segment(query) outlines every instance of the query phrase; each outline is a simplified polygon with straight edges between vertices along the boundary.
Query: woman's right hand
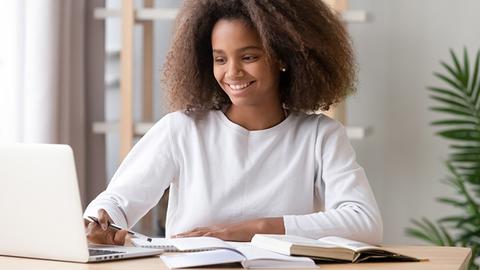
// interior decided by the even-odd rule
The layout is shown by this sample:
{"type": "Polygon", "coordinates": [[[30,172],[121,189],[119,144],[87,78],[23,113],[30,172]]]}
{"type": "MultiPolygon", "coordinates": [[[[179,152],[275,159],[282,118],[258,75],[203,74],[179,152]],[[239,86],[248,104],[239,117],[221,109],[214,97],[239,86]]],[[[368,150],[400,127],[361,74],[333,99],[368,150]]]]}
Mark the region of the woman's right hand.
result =
{"type": "Polygon", "coordinates": [[[97,217],[99,223],[94,222],[85,220],[85,226],[87,239],[89,243],[97,244],[118,245],[124,245],[127,234],[127,230],[117,230],[108,226],[113,221],[108,214],[104,209],[99,209],[97,217]]]}

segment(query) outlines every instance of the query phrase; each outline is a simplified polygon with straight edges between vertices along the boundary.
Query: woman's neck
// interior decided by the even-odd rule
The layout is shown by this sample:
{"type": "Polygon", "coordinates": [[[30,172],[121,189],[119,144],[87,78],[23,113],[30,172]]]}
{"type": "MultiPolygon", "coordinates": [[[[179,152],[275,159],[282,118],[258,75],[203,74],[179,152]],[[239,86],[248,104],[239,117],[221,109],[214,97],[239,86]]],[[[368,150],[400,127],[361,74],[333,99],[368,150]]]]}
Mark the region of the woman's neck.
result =
{"type": "Polygon", "coordinates": [[[284,110],[280,103],[276,106],[266,107],[268,106],[236,106],[232,104],[227,109],[225,112],[226,115],[229,120],[241,126],[250,131],[267,129],[272,127],[278,124],[284,120],[287,116],[286,110],[284,110]]]}

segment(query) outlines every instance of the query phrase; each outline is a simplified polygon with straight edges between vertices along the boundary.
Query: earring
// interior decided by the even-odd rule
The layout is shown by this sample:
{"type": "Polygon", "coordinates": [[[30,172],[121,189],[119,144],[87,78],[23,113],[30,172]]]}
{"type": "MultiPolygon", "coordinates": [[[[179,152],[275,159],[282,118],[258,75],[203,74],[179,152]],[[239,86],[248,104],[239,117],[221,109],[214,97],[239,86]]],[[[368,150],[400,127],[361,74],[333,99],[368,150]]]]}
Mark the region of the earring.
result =
{"type": "Polygon", "coordinates": [[[284,67],[282,67],[281,70],[282,72],[286,72],[286,68],[284,67]]]}

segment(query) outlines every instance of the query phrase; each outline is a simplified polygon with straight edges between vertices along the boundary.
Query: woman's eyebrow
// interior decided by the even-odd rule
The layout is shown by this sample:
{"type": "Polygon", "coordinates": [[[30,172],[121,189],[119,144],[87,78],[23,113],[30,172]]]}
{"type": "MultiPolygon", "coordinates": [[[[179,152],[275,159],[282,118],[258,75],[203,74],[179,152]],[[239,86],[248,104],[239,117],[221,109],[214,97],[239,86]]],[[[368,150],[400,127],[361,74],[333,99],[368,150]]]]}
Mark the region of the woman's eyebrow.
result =
{"type": "Polygon", "coordinates": [[[257,46],[246,46],[248,47],[244,47],[236,50],[240,52],[241,52],[252,49],[257,50],[261,50],[263,49],[257,46]]]}
{"type": "MultiPolygon", "coordinates": [[[[240,48],[235,51],[239,52],[243,52],[244,51],[253,49],[254,50],[261,50],[263,49],[257,46],[245,46],[247,47],[240,48]]],[[[220,49],[213,49],[212,52],[215,53],[224,53],[224,51],[220,49]]]]}

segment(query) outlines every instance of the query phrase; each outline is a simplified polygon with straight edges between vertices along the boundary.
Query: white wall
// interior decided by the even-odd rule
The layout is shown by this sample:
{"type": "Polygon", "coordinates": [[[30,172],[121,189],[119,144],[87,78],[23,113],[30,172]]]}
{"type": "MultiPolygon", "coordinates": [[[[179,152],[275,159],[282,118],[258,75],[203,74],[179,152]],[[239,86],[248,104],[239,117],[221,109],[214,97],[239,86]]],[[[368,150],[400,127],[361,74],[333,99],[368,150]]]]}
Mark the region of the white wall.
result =
{"type": "Polygon", "coordinates": [[[439,85],[439,81],[432,76],[433,71],[442,71],[439,60],[450,62],[448,49],[452,48],[459,53],[465,45],[473,56],[480,47],[480,21],[477,16],[480,9],[480,1],[472,0],[423,0],[419,1],[405,0],[386,1],[374,0],[352,0],[349,5],[353,9],[364,9],[371,15],[370,23],[349,25],[349,29],[358,55],[359,71],[358,93],[348,101],[348,124],[373,126],[374,132],[371,137],[359,142],[354,142],[359,161],[366,169],[380,205],[385,225],[384,239],[386,243],[421,243],[405,236],[404,231],[409,224],[409,219],[425,216],[435,218],[457,211],[435,201],[436,197],[453,193],[451,188],[441,183],[441,179],[447,175],[442,162],[447,158],[447,142],[434,135],[435,129],[427,124],[440,115],[427,110],[432,103],[428,97],[426,86],[439,85]]]}

